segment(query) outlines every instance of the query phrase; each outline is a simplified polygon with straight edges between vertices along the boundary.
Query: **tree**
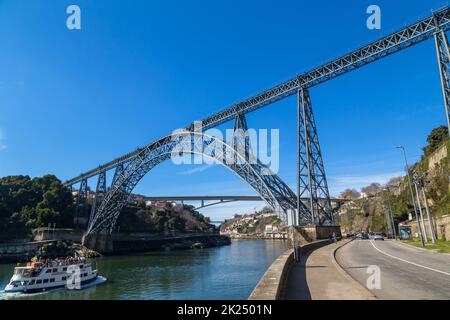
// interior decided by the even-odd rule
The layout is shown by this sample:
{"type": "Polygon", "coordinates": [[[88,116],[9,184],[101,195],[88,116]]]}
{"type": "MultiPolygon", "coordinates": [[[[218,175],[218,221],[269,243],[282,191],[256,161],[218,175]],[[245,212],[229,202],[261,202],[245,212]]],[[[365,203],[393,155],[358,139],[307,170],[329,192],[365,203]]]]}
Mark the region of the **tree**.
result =
{"type": "Polygon", "coordinates": [[[361,193],[362,192],[368,196],[373,196],[375,195],[383,189],[379,183],[373,183],[368,186],[361,189],[361,193]]]}
{"type": "Polygon", "coordinates": [[[438,149],[442,144],[444,141],[448,140],[448,130],[447,126],[442,125],[432,130],[430,134],[428,135],[427,140],[428,144],[427,146],[423,148],[424,153],[426,156],[432,153],[438,149]]]}
{"type": "Polygon", "coordinates": [[[361,194],[355,189],[347,189],[340,193],[339,198],[350,200],[354,200],[360,198],[361,194]]]}
{"type": "Polygon", "coordinates": [[[56,223],[60,226],[72,226],[73,220],[73,199],[70,190],[66,187],[53,175],[47,175],[32,179],[28,176],[11,176],[0,178],[0,232],[14,234],[25,233],[36,227],[45,226],[49,223],[56,223]]]}
{"type": "Polygon", "coordinates": [[[399,176],[401,177],[395,177],[390,179],[386,184],[386,186],[390,188],[391,187],[397,187],[402,183],[403,179],[403,177],[399,176]]]}

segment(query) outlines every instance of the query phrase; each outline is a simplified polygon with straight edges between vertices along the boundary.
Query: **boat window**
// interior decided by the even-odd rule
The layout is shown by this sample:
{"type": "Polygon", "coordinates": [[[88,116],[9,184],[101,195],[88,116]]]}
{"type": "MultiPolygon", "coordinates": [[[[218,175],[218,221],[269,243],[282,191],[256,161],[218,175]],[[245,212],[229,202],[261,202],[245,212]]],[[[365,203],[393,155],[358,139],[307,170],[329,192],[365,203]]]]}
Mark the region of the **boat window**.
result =
{"type": "Polygon", "coordinates": [[[15,269],[15,275],[22,275],[24,271],[24,269],[15,269]]]}
{"type": "Polygon", "coordinates": [[[80,265],[79,268],[82,269],[83,269],[84,265],[80,265]]]}
{"type": "Polygon", "coordinates": [[[52,272],[55,273],[57,272],[57,268],[54,268],[52,272]]]}
{"type": "Polygon", "coordinates": [[[30,285],[34,285],[35,284],[35,280],[31,280],[29,284],[30,285]]]}
{"type": "Polygon", "coordinates": [[[67,267],[65,267],[64,266],[63,271],[67,271],[67,267]]]}
{"type": "Polygon", "coordinates": [[[50,279],[51,284],[53,282],[55,282],[55,278],[54,278],[50,279]]]}
{"type": "Polygon", "coordinates": [[[49,281],[49,279],[45,279],[44,278],[43,283],[48,283],[49,281]]]}
{"type": "Polygon", "coordinates": [[[52,269],[48,269],[47,268],[46,273],[51,273],[52,269]]]}
{"type": "Polygon", "coordinates": [[[66,281],[67,277],[62,277],[61,281],[62,279],[62,281],[66,281]]]}
{"type": "Polygon", "coordinates": [[[40,279],[38,280],[36,280],[36,284],[41,284],[42,282],[42,280],[40,279]]]}

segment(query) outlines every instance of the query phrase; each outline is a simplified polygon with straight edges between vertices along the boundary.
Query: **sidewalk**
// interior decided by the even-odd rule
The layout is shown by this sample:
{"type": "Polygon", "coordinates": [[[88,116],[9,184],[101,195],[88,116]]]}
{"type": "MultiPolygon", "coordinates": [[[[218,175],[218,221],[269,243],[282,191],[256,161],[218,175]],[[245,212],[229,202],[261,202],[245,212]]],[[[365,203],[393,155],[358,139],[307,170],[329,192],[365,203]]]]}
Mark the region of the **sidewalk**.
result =
{"type": "Polygon", "coordinates": [[[338,265],[334,258],[334,251],[351,240],[344,240],[337,243],[328,245],[313,251],[309,254],[302,256],[301,262],[294,264],[289,272],[283,296],[284,300],[369,300],[376,299],[371,293],[352,278],[338,265]]]}

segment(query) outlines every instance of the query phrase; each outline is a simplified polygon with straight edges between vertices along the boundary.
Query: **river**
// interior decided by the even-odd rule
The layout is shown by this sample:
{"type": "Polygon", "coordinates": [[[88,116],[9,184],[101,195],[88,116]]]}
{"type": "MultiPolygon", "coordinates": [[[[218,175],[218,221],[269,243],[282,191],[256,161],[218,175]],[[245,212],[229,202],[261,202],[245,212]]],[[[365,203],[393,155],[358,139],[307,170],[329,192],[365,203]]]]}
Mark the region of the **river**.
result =
{"type": "MultiPolygon", "coordinates": [[[[154,252],[138,255],[103,257],[92,260],[93,266],[99,269],[99,275],[106,277],[108,281],[102,285],[78,291],[68,291],[64,289],[52,292],[32,295],[21,295],[19,299],[95,299],[131,300],[152,299],[158,300],[169,299],[197,299],[202,300],[231,299],[247,299],[258,282],[269,266],[280,254],[286,250],[286,243],[280,240],[233,240],[231,245],[206,249],[164,252],[154,252]]],[[[14,265],[0,264],[0,287],[2,290],[11,277],[14,265]]],[[[7,297],[4,293],[0,293],[0,299],[7,297]]]]}

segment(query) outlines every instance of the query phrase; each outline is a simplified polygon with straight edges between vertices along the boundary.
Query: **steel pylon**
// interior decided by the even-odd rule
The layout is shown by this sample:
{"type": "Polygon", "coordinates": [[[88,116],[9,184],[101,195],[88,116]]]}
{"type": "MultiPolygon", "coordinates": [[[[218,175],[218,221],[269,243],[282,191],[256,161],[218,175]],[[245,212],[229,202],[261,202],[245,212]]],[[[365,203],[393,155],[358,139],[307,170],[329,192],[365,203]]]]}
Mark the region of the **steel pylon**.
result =
{"type": "Polygon", "coordinates": [[[80,205],[83,206],[84,212],[87,202],[87,198],[88,186],[87,179],[82,179],[84,180],[81,180],[79,189],[77,195],[77,199],[75,213],[76,222],[78,225],[78,220],[80,213],[80,205]]]}
{"type": "Polygon", "coordinates": [[[306,214],[309,218],[309,222],[316,225],[333,224],[334,221],[328,187],[319,142],[308,89],[298,89],[297,96],[297,109],[298,121],[297,134],[298,140],[297,179],[297,200],[299,213],[302,214],[301,210],[309,210],[306,214]],[[301,198],[307,198],[308,200],[303,209],[300,206],[301,198]]]}
{"type": "Polygon", "coordinates": [[[445,111],[449,134],[450,138],[450,56],[448,39],[444,31],[440,30],[434,34],[438,62],[441,82],[442,92],[443,96],[445,111]]]}
{"type": "Polygon", "coordinates": [[[105,195],[107,191],[106,186],[106,171],[103,171],[98,175],[98,179],[96,189],[94,200],[92,205],[90,217],[89,222],[92,218],[95,214],[97,206],[102,202],[105,195]]]}
{"type": "Polygon", "coordinates": [[[241,155],[245,161],[249,161],[250,163],[254,163],[254,160],[251,148],[247,122],[244,114],[237,114],[234,121],[233,138],[232,144],[235,151],[235,162],[237,165],[237,155],[241,155]]]}

